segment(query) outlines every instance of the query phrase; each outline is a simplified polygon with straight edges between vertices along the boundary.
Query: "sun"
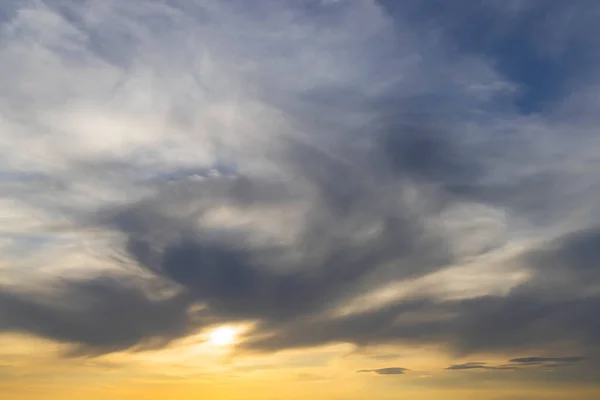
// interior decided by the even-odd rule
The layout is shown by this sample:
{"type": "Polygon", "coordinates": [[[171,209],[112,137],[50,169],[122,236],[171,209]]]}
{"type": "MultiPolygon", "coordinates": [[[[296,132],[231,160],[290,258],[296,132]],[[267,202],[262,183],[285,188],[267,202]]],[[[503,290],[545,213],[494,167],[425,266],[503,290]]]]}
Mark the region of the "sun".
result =
{"type": "Polygon", "coordinates": [[[216,329],[211,332],[208,337],[209,343],[216,346],[224,346],[232,344],[235,342],[237,332],[233,327],[224,326],[216,329]]]}

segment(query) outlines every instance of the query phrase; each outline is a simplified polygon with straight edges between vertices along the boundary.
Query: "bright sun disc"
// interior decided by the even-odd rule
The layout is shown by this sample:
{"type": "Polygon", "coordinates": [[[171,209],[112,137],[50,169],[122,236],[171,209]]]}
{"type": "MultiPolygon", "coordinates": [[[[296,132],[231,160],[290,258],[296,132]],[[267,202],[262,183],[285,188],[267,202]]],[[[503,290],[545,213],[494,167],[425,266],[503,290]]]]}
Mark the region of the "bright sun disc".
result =
{"type": "Polygon", "coordinates": [[[216,329],[210,333],[209,338],[210,343],[214,345],[221,346],[232,344],[235,340],[236,331],[230,327],[221,327],[216,329]]]}

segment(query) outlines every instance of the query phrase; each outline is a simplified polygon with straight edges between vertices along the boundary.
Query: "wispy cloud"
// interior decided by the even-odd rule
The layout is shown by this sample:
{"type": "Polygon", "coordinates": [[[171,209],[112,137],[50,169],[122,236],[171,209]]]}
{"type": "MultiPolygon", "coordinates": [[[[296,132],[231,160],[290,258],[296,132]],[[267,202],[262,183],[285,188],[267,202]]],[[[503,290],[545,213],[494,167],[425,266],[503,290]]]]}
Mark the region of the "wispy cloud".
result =
{"type": "Polygon", "coordinates": [[[511,359],[510,362],[513,363],[526,364],[524,365],[531,364],[557,363],[561,363],[570,364],[575,363],[586,360],[586,357],[575,356],[573,357],[527,357],[511,359]]]}
{"type": "Polygon", "coordinates": [[[405,374],[407,370],[406,368],[394,367],[390,367],[388,368],[384,368],[368,370],[362,370],[356,371],[360,373],[371,372],[380,375],[400,375],[405,374]]]}
{"type": "Polygon", "coordinates": [[[450,366],[445,369],[447,370],[461,370],[482,369],[495,369],[494,367],[486,366],[486,362],[470,362],[466,363],[460,364],[455,364],[450,366]]]}
{"type": "Polygon", "coordinates": [[[572,356],[574,357],[524,357],[511,359],[507,364],[499,365],[488,365],[488,363],[482,362],[471,362],[460,364],[455,364],[446,368],[446,370],[487,370],[496,371],[500,370],[511,371],[522,369],[527,369],[527,367],[561,367],[574,365],[576,363],[586,360],[586,357],[572,356]]]}

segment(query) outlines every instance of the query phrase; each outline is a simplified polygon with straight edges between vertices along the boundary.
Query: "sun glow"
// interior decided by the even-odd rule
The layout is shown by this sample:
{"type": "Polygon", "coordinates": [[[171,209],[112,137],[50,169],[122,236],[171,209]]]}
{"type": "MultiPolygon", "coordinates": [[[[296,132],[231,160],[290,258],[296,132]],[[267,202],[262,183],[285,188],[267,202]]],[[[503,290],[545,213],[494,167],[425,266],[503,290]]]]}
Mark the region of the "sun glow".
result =
{"type": "Polygon", "coordinates": [[[209,343],[216,346],[224,346],[229,345],[234,343],[236,338],[237,332],[233,327],[224,326],[216,329],[209,334],[209,343]]]}

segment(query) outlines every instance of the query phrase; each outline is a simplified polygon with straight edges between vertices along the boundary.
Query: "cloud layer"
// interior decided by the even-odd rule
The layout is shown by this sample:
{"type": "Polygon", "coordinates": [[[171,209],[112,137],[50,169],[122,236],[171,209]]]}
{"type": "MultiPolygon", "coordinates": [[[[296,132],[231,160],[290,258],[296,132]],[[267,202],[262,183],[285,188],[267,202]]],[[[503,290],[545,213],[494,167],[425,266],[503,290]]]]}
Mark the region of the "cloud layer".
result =
{"type": "MultiPolygon", "coordinates": [[[[600,12],[600,8],[530,2],[471,1],[469,6],[439,12],[410,1],[394,6],[383,1],[264,1],[254,8],[241,1],[184,0],[169,2],[16,2],[3,5],[0,67],[3,158],[0,164],[0,179],[7,222],[2,232],[9,250],[2,266],[7,278],[0,281],[0,331],[29,333],[68,344],[77,355],[163,346],[218,323],[252,322],[254,327],[238,347],[248,351],[269,351],[347,342],[360,346],[393,343],[441,344],[456,354],[550,348],[558,342],[592,355],[600,350],[600,324],[594,316],[600,306],[598,172],[597,104],[586,89],[597,85],[594,29],[585,14],[600,12]],[[526,72],[549,64],[563,66],[545,77],[555,83],[551,96],[526,72]],[[465,40],[464,28],[481,11],[490,19],[476,40],[465,40]],[[548,24],[561,26],[563,44],[540,39],[548,24]],[[519,38],[536,55],[522,60],[509,46],[519,38]],[[68,278],[58,253],[73,252],[68,278]],[[480,293],[486,270],[500,277],[480,293]],[[528,278],[504,285],[515,271],[528,278]],[[460,268],[474,281],[466,286],[460,268]],[[102,258],[102,268],[86,265],[102,258]],[[39,258],[22,258],[23,250],[39,258]]],[[[500,368],[469,362],[448,369],[500,368]]],[[[403,367],[369,371],[384,375],[404,373],[403,367]]],[[[561,358],[539,358],[538,362],[572,362],[561,358]]]]}

